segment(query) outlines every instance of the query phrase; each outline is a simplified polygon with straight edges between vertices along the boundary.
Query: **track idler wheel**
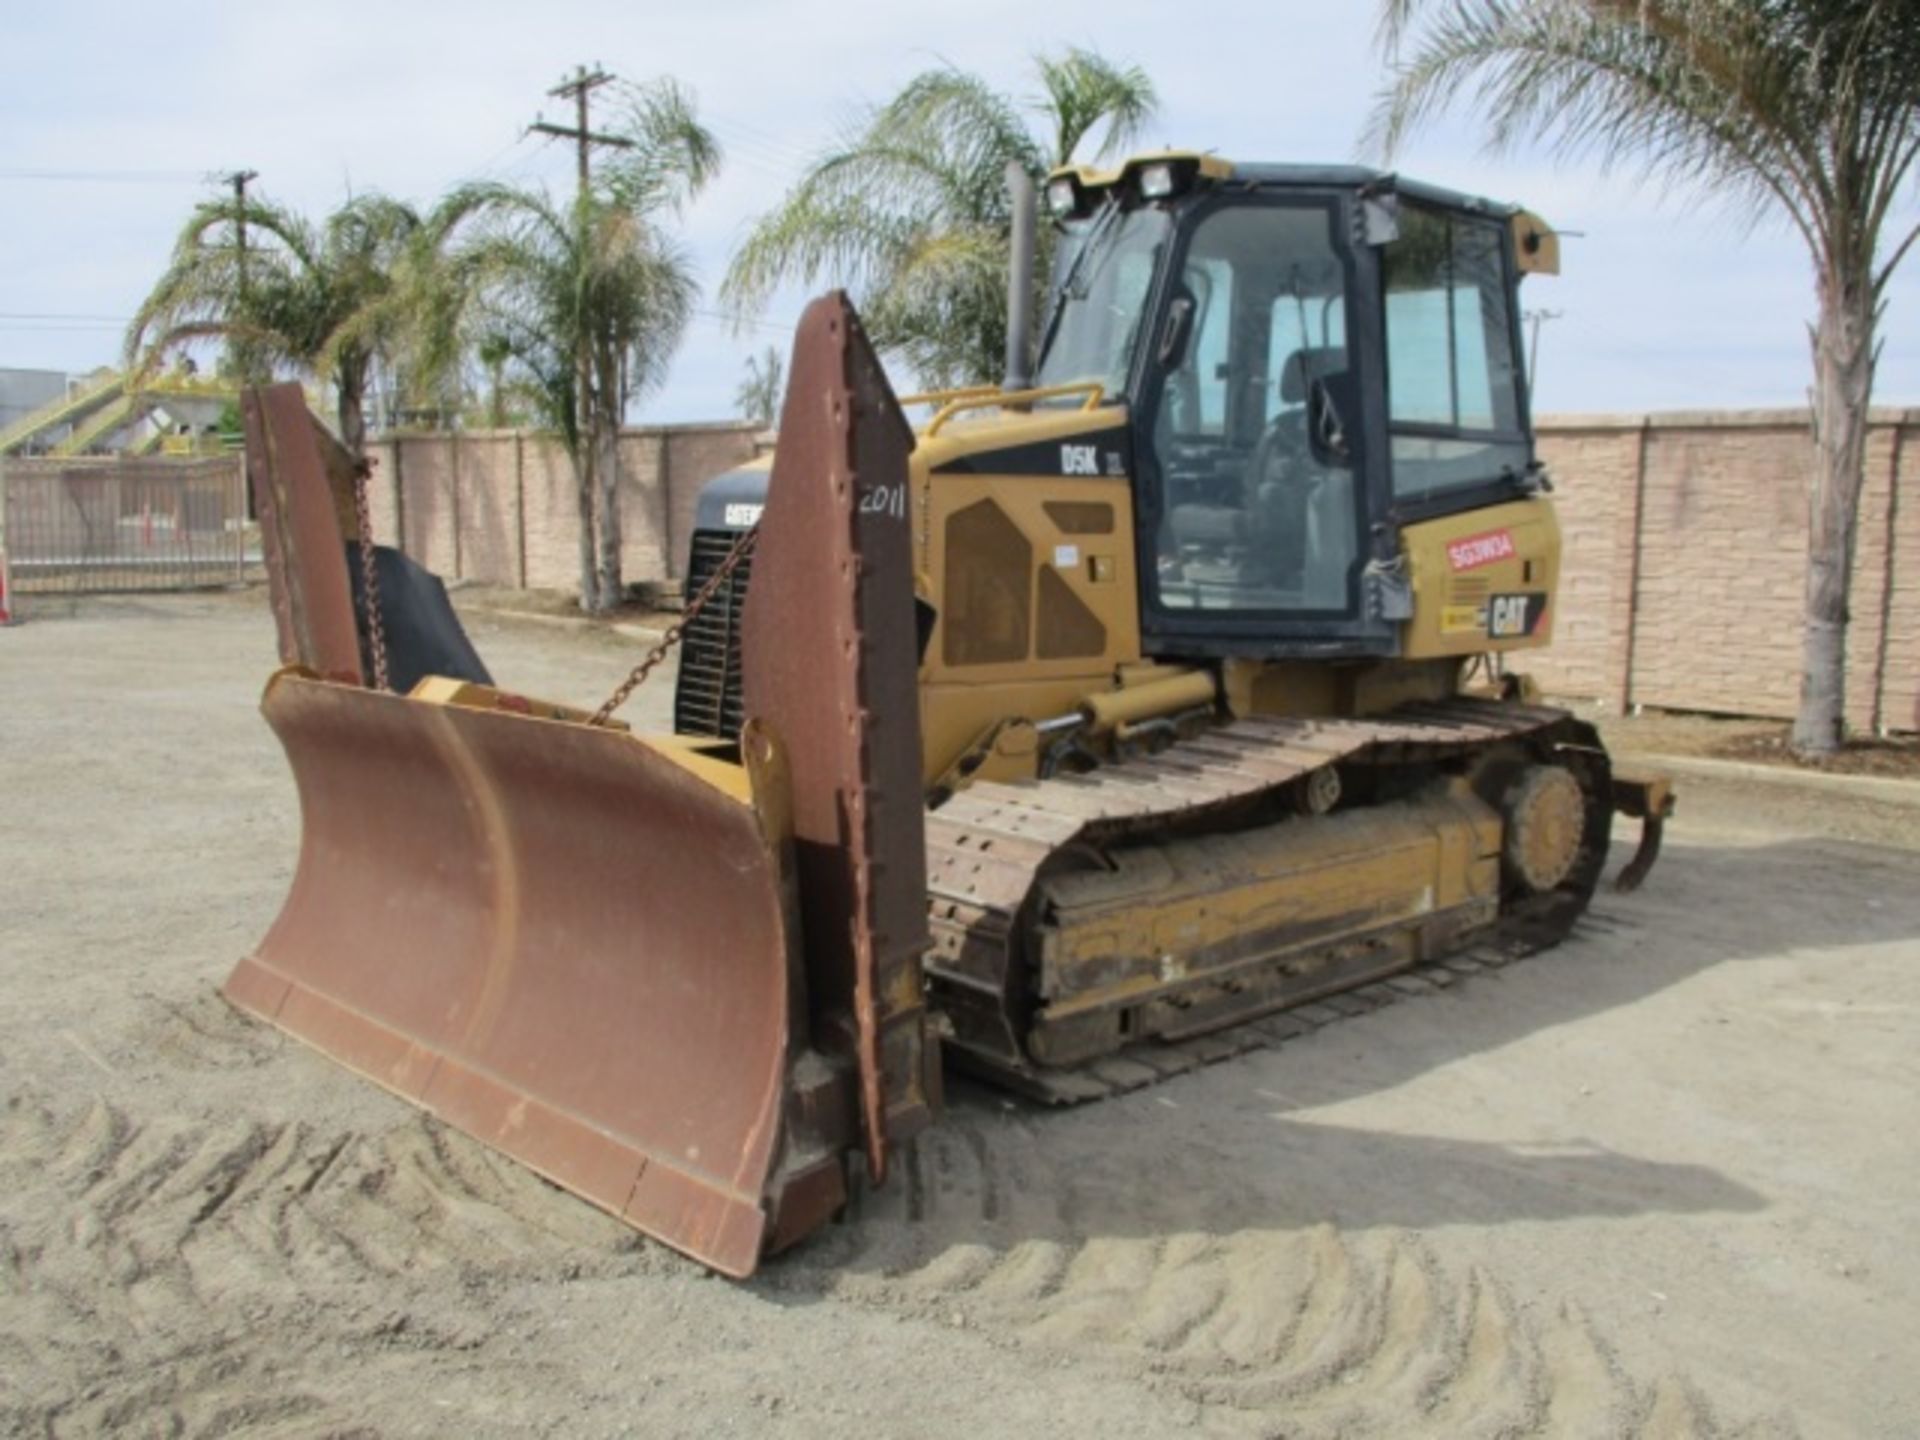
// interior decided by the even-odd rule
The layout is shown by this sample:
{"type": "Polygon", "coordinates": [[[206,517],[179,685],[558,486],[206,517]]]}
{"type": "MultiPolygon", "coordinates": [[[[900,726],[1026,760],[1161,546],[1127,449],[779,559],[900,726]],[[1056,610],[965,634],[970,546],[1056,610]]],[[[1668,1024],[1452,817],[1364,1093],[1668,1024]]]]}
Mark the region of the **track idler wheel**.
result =
{"type": "Polygon", "coordinates": [[[1571,876],[1580,857],[1587,805],[1577,776],[1561,765],[1536,763],[1525,767],[1507,789],[1501,803],[1504,832],[1502,851],[1503,867],[1510,881],[1532,894],[1552,892],[1571,876]]]}

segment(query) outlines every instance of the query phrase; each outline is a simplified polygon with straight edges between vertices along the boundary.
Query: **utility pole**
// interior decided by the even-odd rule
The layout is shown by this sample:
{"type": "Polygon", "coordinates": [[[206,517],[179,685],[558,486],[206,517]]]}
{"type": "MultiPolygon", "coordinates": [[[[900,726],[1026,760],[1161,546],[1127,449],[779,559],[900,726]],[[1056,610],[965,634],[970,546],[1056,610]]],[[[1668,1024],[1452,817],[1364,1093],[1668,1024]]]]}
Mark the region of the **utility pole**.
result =
{"type": "MultiPolygon", "coordinates": [[[[247,185],[259,176],[257,170],[233,170],[218,178],[232,187],[236,208],[234,229],[237,273],[238,311],[244,324],[248,315],[248,293],[246,199],[247,185]]],[[[242,383],[252,383],[255,379],[251,346],[241,339],[230,341],[229,360],[242,383]]]]}
{"type": "MultiPolygon", "coordinates": [[[[600,397],[605,413],[596,417],[590,402],[595,375],[591,338],[584,333],[579,337],[576,358],[576,413],[587,459],[580,502],[583,607],[595,611],[617,603],[608,578],[618,569],[619,531],[616,440],[600,433],[607,418],[615,429],[624,419],[625,386],[623,373],[615,379],[620,393],[600,397]],[[594,529],[598,530],[599,565],[594,565],[594,529]],[[599,491],[598,526],[594,523],[594,489],[599,491]]],[[[548,92],[551,97],[575,101],[577,123],[571,128],[536,119],[528,131],[573,140],[577,148],[577,214],[584,226],[590,194],[590,154],[596,144],[621,149],[635,148],[632,139],[592,131],[590,123],[590,96],[615,78],[597,65],[590,71],[583,66],[548,92]]]]}
{"type": "Polygon", "coordinates": [[[590,97],[593,91],[613,81],[615,77],[596,66],[592,71],[580,66],[571,78],[562,82],[548,92],[551,97],[574,100],[576,107],[576,124],[572,127],[559,126],[539,119],[529,126],[529,131],[575,140],[577,148],[577,176],[580,196],[586,195],[590,181],[590,151],[595,144],[627,149],[633,148],[634,142],[627,138],[592,131],[589,124],[590,97]]]}

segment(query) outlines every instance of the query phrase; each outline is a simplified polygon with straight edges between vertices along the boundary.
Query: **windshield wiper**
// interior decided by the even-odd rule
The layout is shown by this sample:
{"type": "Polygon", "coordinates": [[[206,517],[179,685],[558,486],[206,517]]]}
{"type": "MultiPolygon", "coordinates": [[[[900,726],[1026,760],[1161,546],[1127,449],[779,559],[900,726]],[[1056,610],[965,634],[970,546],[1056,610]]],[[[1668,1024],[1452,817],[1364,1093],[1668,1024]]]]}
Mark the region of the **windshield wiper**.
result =
{"type": "Polygon", "coordinates": [[[1107,207],[1097,215],[1054,296],[1042,333],[1038,353],[1044,357],[1069,299],[1084,300],[1090,292],[1093,275],[1086,272],[1090,256],[1101,247],[1122,213],[1122,206],[1116,201],[1109,201],[1107,207]]]}

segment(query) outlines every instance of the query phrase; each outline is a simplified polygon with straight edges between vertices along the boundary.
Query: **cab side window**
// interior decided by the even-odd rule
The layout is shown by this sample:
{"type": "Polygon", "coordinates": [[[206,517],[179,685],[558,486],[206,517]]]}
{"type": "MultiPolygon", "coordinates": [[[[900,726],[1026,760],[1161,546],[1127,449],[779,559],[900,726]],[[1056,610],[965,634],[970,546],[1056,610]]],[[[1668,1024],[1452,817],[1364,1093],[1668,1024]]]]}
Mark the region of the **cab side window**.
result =
{"type": "Polygon", "coordinates": [[[1400,236],[1385,249],[1388,403],[1394,495],[1416,501],[1494,481],[1524,469],[1531,455],[1520,420],[1520,375],[1516,361],[1501,228],[1494,222],[1408,204],[1401,211],[1400,236]]]}

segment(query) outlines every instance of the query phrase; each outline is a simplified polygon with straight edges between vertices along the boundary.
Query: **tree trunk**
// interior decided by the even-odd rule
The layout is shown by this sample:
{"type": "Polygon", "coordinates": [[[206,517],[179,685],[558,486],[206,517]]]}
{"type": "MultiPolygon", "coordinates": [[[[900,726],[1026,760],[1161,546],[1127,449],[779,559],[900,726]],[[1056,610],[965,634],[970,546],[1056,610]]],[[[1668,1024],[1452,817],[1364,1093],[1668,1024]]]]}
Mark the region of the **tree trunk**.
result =
{"type": "Polygon", "coordinates": [[[579,603],[582,610],[591,614],[599,609],[595,572],[595,481],[594,448],[589,437],[582,436],[573,458],[576,486],[580,591],[579,603]]]}
{"type": "Polygon", "coordinates": [[[1801,694],[1793,734],[1794,750],[1811,755],[1836,752],[1844,738],[1846,701],[1845,668],[1848,607],[1874,364],[1874,304],[1866,273],[1844,274],[1841,267],[1831,266],[1822,275],[1819,287],[1819,315],[1812,335],[1815,381],[1813,394],[1814,468],[1809,496],[1809,538],[1801,694]]]}
{"type": "Polygon", "coordinates": [[[622,570],[622,531],[620,511],[618,445],[618,420],[613,415],[599,416],[595,438],[598,478],[598,579],[600,609],[615,609],[625,597],[622,570]]]}
{"type": "Polygon", "coordinates": [[[599,364],[599,400],[592,439],[595,450],[598,485],[598,577],[599,603],[601,610],[614,610],[624,598],[618,440],[624,392],[617,359],[599,364]]]}
{"type": "Polygon", "coordinates": [[[342,366],[337,375],[337,416],[343,445],[357,458],[364,458],[366,432],[364,406],[365,374],[358,367],[342,366]]]}

